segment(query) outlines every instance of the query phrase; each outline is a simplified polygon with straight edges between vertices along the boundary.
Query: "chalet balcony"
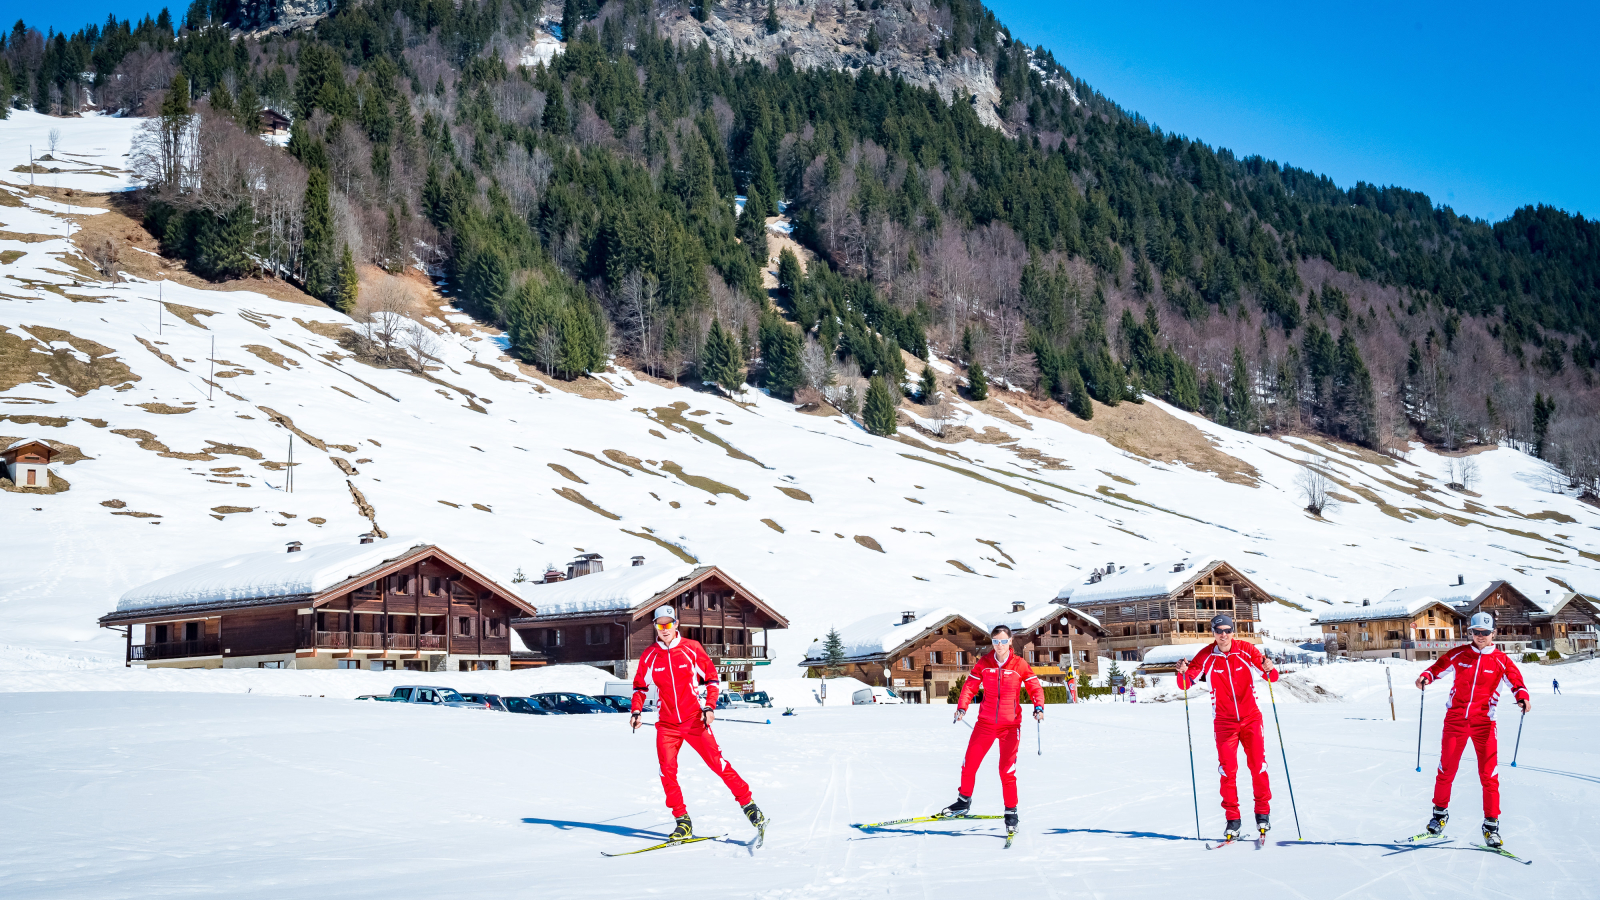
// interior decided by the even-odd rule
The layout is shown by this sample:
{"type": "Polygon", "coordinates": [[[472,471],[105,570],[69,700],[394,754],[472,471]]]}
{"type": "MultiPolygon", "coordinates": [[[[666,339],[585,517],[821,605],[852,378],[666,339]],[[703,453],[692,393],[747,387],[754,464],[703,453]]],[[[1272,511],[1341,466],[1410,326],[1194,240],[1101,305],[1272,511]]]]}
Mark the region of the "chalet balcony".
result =
{"type": "MultiPolygon", "coordinates": [[[[1042,648],[1067,648],[1073,645],[1073,636],[1047,634],[1036,637],[1035,646],[1042,648]]],[[[1088,647],[1095,643],[1096,639],[1090,636],[1084,635],[1078,637],[1076,643],[1088,647]]]]}
{"type": "Polygon", "coordinates": [[[1402,640],[1400,644],[1400,649],[1438,651],[1448,650],[1470,643],[1466,640],[1448,640],[1444,641],[1434,640],[1421,641],[1411,640],[1402,640]]]}
{"type": "Polygon", "coordinates": [[[131,646],[130,660],[147,662],[151,661],[204,656],[215,656],[220,654],[220,638],[214,637],[191,641],[176,641],[131,646]]]}
{"type": "Polygon", "coordinates": [[[765,659],[767,647],[760,645],[719,644],[703,644],[707,655],[715,659],[765,659]]]}
{"type": "Polygon", "coordinates": [[[416,635],[412,633],[336,632],[320,631],[315,633],[314,642],[309,634],[301,634],[300,649],[327,649],[381,652],[387,650],[414,651],[444,651],[446,647],[446,636],[430,634],[416,635]]]}

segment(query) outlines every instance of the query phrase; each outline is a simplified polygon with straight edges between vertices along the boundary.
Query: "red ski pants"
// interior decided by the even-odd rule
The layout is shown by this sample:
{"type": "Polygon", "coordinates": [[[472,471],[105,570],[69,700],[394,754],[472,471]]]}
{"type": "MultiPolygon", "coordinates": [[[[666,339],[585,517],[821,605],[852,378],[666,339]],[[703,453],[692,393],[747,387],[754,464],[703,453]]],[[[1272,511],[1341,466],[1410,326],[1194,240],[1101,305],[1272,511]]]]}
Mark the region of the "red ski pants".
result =
{"type": "Polygon", "coordinates": [[[1469,738],[1474,746],[1482,789],[1483,814],[1485,818],[1498,818],[1500,813],[1496,729],[1495,721],[1487,716],[1470,720],[1464,715],[1447,714],[1443,729],[1441,755],[1437,772],[1433,803],[1438,808],[1448,808],[1453,783],[1461,757],[1469,738]]]}
{"type": "Polygon", "coordinates": [[[1258,714],[1247,720],[1218,719],[1213,722],[1219,761],[1221,804],[1228,819],[1241,819],[1237,791],[1238,750],[1242,747],[1250,770],[1255,813],[1270,813],[1271,792],[1267,771],[1262,717],[1258,714]]]}
{"type": "Polygon", "coordinates": [[[678,757],[680,748],[685,742],[694,749],[711,770],[723,780],[741,806],[749,804],[752,798],[749,786],[722,756],[713,734],[703,723],[699,716],[680,724],[658,723],[656,727],[656,742],[661,782],[665,793],[666,803],[675,817],[686,815],[687,811],[678,781],[678,757]]]}
{"type": "Polygon", "coordinates": [[[1018,798],[1016,771],[1020,736],[1020,725],[998,725],[981,719],[973,726],[961,772],[959,795],[970,798],[973,794],[977,771],[992,746],[998,738],[1000,749],[999,769],[1005,808],[1017,808],[1018,798]]]}

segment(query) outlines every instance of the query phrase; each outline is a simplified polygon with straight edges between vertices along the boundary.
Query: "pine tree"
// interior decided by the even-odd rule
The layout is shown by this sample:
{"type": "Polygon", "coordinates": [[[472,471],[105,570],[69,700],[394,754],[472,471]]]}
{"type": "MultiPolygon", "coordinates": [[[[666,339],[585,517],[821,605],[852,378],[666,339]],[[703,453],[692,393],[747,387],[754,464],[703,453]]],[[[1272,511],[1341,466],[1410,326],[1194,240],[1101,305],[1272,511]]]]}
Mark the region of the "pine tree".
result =
{"type": "Polygon", "coordinates": [[[780,24],[777,14],[774,0],[768,0],[767,9],[765,20],[765,29],[767,34],[775,34],[780,28],[780,24]]]}
{"type": "Polygon", "coordinates": [[[316,168],[309,171],[303,210],[302,255],[303,284],[308,294],[325,299],[331,286],[333,271],[333,255],[332,251],[333,229],[327,174],[324,169],[316,168]]]}
{"type": "Polygon", "coordinates": [[[248,201],[241,201],[221,219],[214,219],[202,213],[194,214],[206,217],[207,224],[196,237],[197,256],[194,262],[198,273],[213,279],[241,278],[252,269],[254,264],[250,254],[255,249],[254,212],[248,201]]]}
{"type": "Polygon", "coordinates": [[[938,390],[936,377],[933,366],[929,364],[924,366],[919,380],[919,396],[922,404],[930,404],[935,400],[938,390]]]}
{"type": "Polygon", "coordinates": [[[765,226],[766,203],[758,185],[752,183],[747,189],[747,198],[744,209],[737,222],[736,235],[744,245],[758,269],[766,265],[769,254],[769,249],[765,226]]]}
{"type": "Polygon", "coordinates": [[[974,360],[970,365],[968,370],[969,392],[972,399],[981,401],[988,397],[988,380],[980,362],[974,360]]]}
{"type": "Polygon", "coordinates": [[[964,327],[961,339],[960,350],[961,358],[970,362],[975,358],[977,338],[971,324],[964,327]]]}
{"type": "Polygon", "coordinates": [[[1256,412],[1250,382],[1250,377],[1240,348],[1236,346],[1233,357],[1227,397],[1228,425],[1236,430],[1252,432],[1257,431],[1256,412]]]}
{"type": "Polygon", "coordinates": [[[826,674],[831,677],[838,677],[842,672],[846,657],[846,652],[843,646],[842,639],[836,628],[831,628],[824,641],[823,654],[823,661],[826,674]]]}
{"type": "Polygon", "coordinates": [[[869,433],[881,436],[893,435],[897,431],[897,401],[893,390],[882,376],[874,376],[869,383],[862,418],[863,424],[869,433]]]}
{"type": "Polygon", "coordinates": [[[391,206],[387,211],[387,220],[383,251],[384,269],[391,274],[399,274],[405,267],[405,254],[397,217],[394,210],[391,206]]]}
{"type": "Polygon", "coordinates": [[[1541,459],[1545,458],[1548,440],[1548,434],[1550,425],[1556,410],[1556,405],[1553,398],[1547,398],[1541,393],[1536,393],[1533,409],[1532,431],[1533,435],[1533,455],[1541,459]]]}
{"type": "Polygon", "coordinates": [[[764,371],[763,382],[775,397],[791,397],[803,378],[800,358],[803,347],[801,336],[797,330],[789,326],[778,316],[769,312],[763,316],[759,327],[758,338],[764,371]]]}
{"type": "Polygon", "coordinates": [[[804,279],[804,275],[797,257],[790,248],[785,247],[780,251],[777,277],[779,289],[794,303],[795,294],[804,279]]]}
{"type": "Polygon", "coordinates": [[[332,299],[333,306],[348,315],[356,308],[359,288],[359,279],[352,253],[348,244],[345,244],[332,299]]]}
{"type": "Polygon", "coordinates": [[[1067,375],[1068,387],[1068,409],[1079,418],[1086,421],[1092,419],[1094,412],[1092,402],[1080,371],[1076,367],[1072,367],[1067,375]]]}
{"type": "Polygon", "coordinates": [[[739,389],[742,383],[741,364],[742,355],[736,339],[720,325],[720,319],[713,319],[705,341],[700,364],[702,379],[707,382],[715,383],[731,393],[739,389]]]}

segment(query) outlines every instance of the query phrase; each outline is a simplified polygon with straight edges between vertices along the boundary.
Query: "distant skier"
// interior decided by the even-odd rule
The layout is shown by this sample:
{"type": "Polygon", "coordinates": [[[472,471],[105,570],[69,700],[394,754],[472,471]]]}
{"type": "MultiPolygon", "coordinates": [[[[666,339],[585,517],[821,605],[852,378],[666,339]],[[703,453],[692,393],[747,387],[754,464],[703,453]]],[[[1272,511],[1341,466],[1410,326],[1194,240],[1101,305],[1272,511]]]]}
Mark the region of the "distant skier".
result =
{"type": "Polygon", "coordinates": [[[1034,720],[1042,721],[1044,710],[1044,690],[1028,663],[1011,652],[1012,633],[1006,626],[996,626],[991,632],[992,650],[976,663],[967,677],[958,699],[954,721],[962,721],[973,698],[981,688],[983,695],[977,721],[970,736],[961,772],[957,800],[940,812],[939,816],[954,817],[968,815],[978,769],[991,746],[998,740],[1000,745],[999,769],[1005,807],[1004,818],[1008,834],[1015,832],[1018,824],[1018,797],[1016,771],[1022,716],[1019,702],[1024,689],[1032,702],[1034,720]]]}
{"type": "Polygon", "coordinates": [[[1214,732],[1219,761],[1221,803],[1226,817],[1225,840],[1237,839],[1243,830],[1237,792],[1238,751],[1242,746],[1251,774],[1256,826],[1261,835],[1270,830],[1270,785],[1267,773],[1262,715],[1256,703],[1254,681],[1257,672],[1267,681],[1276,682],[1279,672],[1252,643],[1235,640],[1235,626],[1231,616],[1220,614],[1210,620],[1214,641],[1198,652],[1177,675],[1178,686],[1185,691],[1203,678],[1210,683],[1214,714],[1214,732]]]}
{"type": "Polygon", "coordinates": [[[1472,615],[1468,629],[1473,643],[1446,652],[1416,679],[1420,690],[1450,670],[1454,675],[1442,732],[1442,746],[1433,799],[1433,814],[1427,826],[1428,834],[1441,835],[1449,817],[1448,807],[1452,786],[1468,738],[1474,745],[1483,795],[1483,832],[1486,845],[1499,849],[1503,843],[1497,824],[1500,812],[1495,713],[1502,678],[1511,682],[1516,703],[1525,715],[1531,708],[1531,698],[1516,663],[1494,645],[1495,621],[1487,611],[1472,615]]]}
{"type": "Polygon", "coordinates": [[[640,657],[633,685],[630,726],[637,731],[648,688],[654,685],[658,690],[656,740],[660,776],[667,803],[677,821],[669,840],[677,841],[692,837],[692,825],[677,778],[679,749],[687,742],[730,789],[751,824],[763,831],[767,820],[752,799],[750,787],[722,756],[710,727],[714,719],[718,693],[715,666],[701,644],[678,634],[676,609],[666,605],[655,611],[654,622],[657,640],[640,657]]]}
{"type": "Polygon", "coordinates": [[[1553,693],[1558,695],[1561,693],[1558,680],[1552,679],[1553,693]]]}

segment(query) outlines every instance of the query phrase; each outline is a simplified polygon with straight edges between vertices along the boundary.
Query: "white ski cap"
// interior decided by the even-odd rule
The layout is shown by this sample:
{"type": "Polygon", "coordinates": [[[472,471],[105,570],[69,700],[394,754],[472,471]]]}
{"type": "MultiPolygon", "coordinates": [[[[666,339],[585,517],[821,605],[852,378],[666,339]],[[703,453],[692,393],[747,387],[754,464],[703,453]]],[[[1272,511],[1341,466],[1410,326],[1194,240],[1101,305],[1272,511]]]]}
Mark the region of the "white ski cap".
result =
{"type": "Polygon", "coordinates": [[[675,624],[678,620],[678,616],[674,607],[669,605],[658,608],[653,615],[653,619],[657,620],[664,619],[671,619],[675,624]]]}
{"type": "Polygon", "coordinates": [[[1492,631],[1496,628],[1493,616],[1487,612],[1478,612],[1471,617],[1469,629],[1486,629],[1492,631]]]}

